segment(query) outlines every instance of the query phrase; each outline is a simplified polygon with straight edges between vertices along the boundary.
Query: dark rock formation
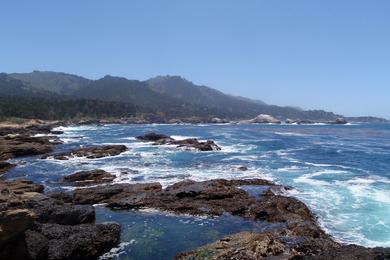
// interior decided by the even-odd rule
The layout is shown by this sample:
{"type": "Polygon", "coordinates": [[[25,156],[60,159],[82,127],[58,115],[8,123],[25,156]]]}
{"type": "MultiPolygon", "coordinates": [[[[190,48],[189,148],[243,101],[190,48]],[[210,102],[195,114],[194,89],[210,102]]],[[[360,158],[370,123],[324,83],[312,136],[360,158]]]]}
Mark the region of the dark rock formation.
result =
{"type": "Polygon", "coordinates": [[[17,165],[6,162],[0,161],[0,174],[4,173],[8,171],[16,166],[17,165]]]}
{"type": "Polygon", "coordinates": [[[155,133],[151,132],[141,136],[138,136],[135,138],[140,140],[147,141],[153,141],[153,142],[165,140],[163,141],[173,141],[174,139],[169,136],[162,134],[155,133]]]}
{"type": "Polygon", "coordinates": [[[119,238],[119,226],[115,224],[101,225],[94,225],[95,213],[93,206],[89,205],[78,205],[69,203],[47,196],[43,194],[43,186],[35,184],[30,181],[22,180],[17,180],[8,182],[0,180],[0,259],[68,259],[97,258],[97,256],[106,251],[118,242],[119,238]]]}
{"type": "Polygon", "coordinates": [[[55,137],[51,137],[53,138],[47,137],[32,137],[24,135],[9,135],[5,136],[0,136],[0,160],[6,160],[12,158],[24,156],[28,156],[41,154],[45,154],[51,152],[54,144],[58,143],[55,137]]]}
{"type": "Polygon", "coordinates": [[[103,253],[107,251],[119,242],[120,230],[120,225],[112,223],[110,224],[85,224],[73,226],[68,225],[48,224],[38,224],[26,232],[25,240],[29,254],[34,259],[44,258],[49,259],[96,259],[103,253]]]}
{"type": "Polygon", "coordinates": [[[115,156],[126,151],[127,151],[127,147],[124,145],[104,145],[100,146],[86,147],[81,148],[68,152],[60,153],[52,155],[48,155],[41,158],[43,159],[52,158],[59,160],[68,160],[69,158],[80,157],[84,157],[88,159],[93,159],[105,157],[110,156],[115,156]]]}
{"type": "Polygon", "coordinates": [[[81,171],[64,177],[63,180],[64,182],[68,182],[72,184],[72,185],[79,186],[93,185],[100,184],[110,182],[115,179],[115,176],[103,170],[99,169],[95,170],[87,171],[81,171]]]}
{"type": "Polygon", "coordinates": [[[344,118],[338,118],[334,121],[328,122],[331,124],[346,124],[349,122],[344,118]]]}
{"type": "Polygon", "coordinates": [[[135,137],[139,140],[146,141],[152,141],[156,145],[168,144],[169,145],[175,145],[178,147],[183,147],[189,149],[194,149],[200,151],[212,151],[221,150],[221,148],[213,141],[209,140],[202,142],[195,138],[191,138],[182,140],[176,140],[169,136],[161,134],[153,133],[149,133],[143,136],[139,136],[135,137]]]}
{"type": "Polygon", "coordinates": [[[242,166],[238,167],[238,170],[243,171],[247,171],[248,169],[249,168],[245,166],[242,166]]]}

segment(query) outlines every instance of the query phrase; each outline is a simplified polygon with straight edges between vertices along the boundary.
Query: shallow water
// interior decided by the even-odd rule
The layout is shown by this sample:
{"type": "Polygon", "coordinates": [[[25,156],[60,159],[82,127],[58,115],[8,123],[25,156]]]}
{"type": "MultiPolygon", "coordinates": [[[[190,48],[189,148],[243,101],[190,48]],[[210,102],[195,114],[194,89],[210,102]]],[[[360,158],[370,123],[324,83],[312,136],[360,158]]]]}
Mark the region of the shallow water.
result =
{"type": "Polygon", "coordinates": [[[26,177],[45,184],[48,190],[59,189],[58,180],[63,176],[77,171],[100,168],[116,174],[117,178],[114,182],[160,182],[165,186],[187,178],[195,180],[204,180],[216,178],[266,178],[282,184],[294,187],[290,194],[302,200],[318,215],[321,225],[339,241],[367,246],[390,246],[390,124],[332,125],[157,125],[126,125],[82,126],[62,128],[65,132],[61,137],[66,143],[57,147],[58,151],[70,149],[81,145],[102,144],[126,144],[130,150],[118,156],[93,160],[81,159],[73,159],[68,161],[38,160],[32,157],[15,160],[20,166],[5,174],[6,178],[26,177]],[[177,138],[194,137],[214,140],[222,147],[222,151],[210,152],[184,151],[171,146],[154,146],[149,143],[138,142],[134,137],[151,131],[172,135],[177,138]],[[240,166],[248,166],[248,171],[239,171],[240,166]]]}
{"type": "Polygon", "coordinates": [[[280,224],[274,224],[263,222],[255,222],[229,215],[213,218],[197,217],[181,215],[166,214],[161,212],[148,210],[135,211],[131,210],[121,211],[113,211],[103,207],[96,207],[97,222],[105,222],[111,220],[120,223],[122,228],[121,237],[121,244],[102,257],[102,259],[113,257],[119,259],[173,259],[176,254],[198,248],[198,247],[218,240],[227,235],[234,234],[243,231],[265,231],[278,229],[284,226],[280,224]]]}

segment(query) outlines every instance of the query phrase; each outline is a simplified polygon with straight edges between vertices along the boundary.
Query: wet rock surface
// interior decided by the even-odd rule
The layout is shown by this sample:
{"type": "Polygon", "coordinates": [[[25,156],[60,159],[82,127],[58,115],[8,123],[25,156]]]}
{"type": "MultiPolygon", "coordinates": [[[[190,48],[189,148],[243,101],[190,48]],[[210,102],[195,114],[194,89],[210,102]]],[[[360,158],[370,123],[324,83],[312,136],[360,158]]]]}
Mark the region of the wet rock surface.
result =
{"type": "Polygon", "coordinates": [[[54,145],[62,143],[52,130],[55,124],[47,124],[39,121],[37,122],[33,121],[26,125],[17,125],[5,127],[0,125],[0,174],[8,171],[16,166],[16,165],[6,162],[6,160],[18,157],[37,155],[45,154],[53,151],[54,145]],[[45,136],[35,136],[39,134],[45,136]]]}
{"type": "Polygon", "coordinates": [[[59,143],[59,140],[55,137],[51,137],[47,136],[43,137],[33,137],[25,135],[7,135],[5,136],[0,136],[0,160],[6,160],[17,157],[44,154],[52,152],[53,148],[55,144],[59,143]]]}
{"type": "Polygon", "coordinates": [[[0,174],[4,173],[8,171],[16,166],[17,165],[6,162],[0,161],[0,174]]]}
{"type": "Polygon", "coordinates": [[[93,185],[111,182],[111,181],[115,179],[115,175],[113,175],[103,170],[99,169],[95,170],[87,171],[83,171],[77,172],[76,173],[66,176],[63,178],[63,182],[69,183],[75,186],[82,186],[93,185]]]}
{"type": "Polygon", "coordinates": [[[71,225],[45,224],[37,224],[32,228],[26,232],[25,240],[28,252],[31,257],[35,259],[97,259],[100,255],[113,247],[119,242],[120,226],[114,223],[107,224],[85,224],[73,226],[71,225]]]}
{"type": "Polygon", "coordinates": [[[84,147],[67,152],[54,154],[45,156],[41,158],[44,159],[51,158],[59,160],[67,160],[71,158],[80,157],[84,157],[88,159],[94,159],[106,157],[111,156],[115,156],[120,154],[128,150],[126,146],[124,145],[102,145],[100,146],[84,147]]]}
{"type": "Polygon", "coordinates": [[[161,134],[155,133],[149,133],[141,136],[137,136],[136,139],[143,141],[149,141],[154,142],[155,145],[175,145],[178,147],[189,149],[194,149],[200,151],[214,151],[221,150],[221,149],[215,142],[210,140],[204,141],[199,141],[198,139],[194,138],[190,138],[182,140],[176,140],[169,136],[161,134]]]}
{"type": "Polygon", "coordinates": [[[92,205],[80,205],[69,203],[47,196],[43,193],[44,187],[27,180],[4,181],[0,180],[0,259],[66,259],[97,258],[97,256],[106,251],[118,242],[119,238],[119,226],[116,224],[104,224],[98,225],[94,224],[95,216],[95,211],[92,205]]]}

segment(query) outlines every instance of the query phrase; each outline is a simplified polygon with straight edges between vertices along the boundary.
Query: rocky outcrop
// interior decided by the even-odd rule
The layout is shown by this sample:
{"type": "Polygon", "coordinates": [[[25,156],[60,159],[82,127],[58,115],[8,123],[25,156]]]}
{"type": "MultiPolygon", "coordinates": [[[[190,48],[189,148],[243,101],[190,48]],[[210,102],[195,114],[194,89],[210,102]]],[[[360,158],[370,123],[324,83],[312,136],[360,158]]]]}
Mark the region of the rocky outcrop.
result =
{"type": "Polygon", "coordinates": [[[44,156],[42,159],[53,158],[53,159],[62,160],[67,160],[71,158],[80,157],[84,157],[88,159],[93,159],[106,157],[111,156],[115,156],[120,154],[128,150],[126,146],[124,145],[102,145],[100,146],[84,147],[67,152],[44,156]]]}
{"type": "Polygon", "coordinates": [[[180,147],[188,149],[194,149],[200,151],[214,151],[221,150],[221,149],[215,142],[210,140],[204,141],[199,141],[199,140],[195,138],[191,138],[182,140],[176,140],[169,136],[161,134],[153,133],[149,133],[144,135],[135,137],[139,140],[155,142],[153,143],[156,145],[161,145],[165,144],[170,145],[175,145],[178,147],[180,147]]]}
{"type": "Polygon", "coordinates": [[[344,118],[338,118],[334,121],[328,122],[330,124],[346,124],[349,122],[344,118]]]}
{"type": "MultiPolygon", "coordinates": [[[[179,182],[163,189],[159,183],[139,184],[117,184],[100,187],[83,188],[67,193],[55,193],[50,196],[68,203],[83,204],[88,204],[105,203],[110,207],[116,209],[127,209],[143,207],[149,207],[179,213],[184,213],[194,215],[202,215],[219,216],[226,212],[246,218],[256,220],[263,220],[271,222],[292,222],[291,227],[298,229],[292,223],[306,221],[314,223],[314,218],[307,207],[300,201],[290,197],[286,197],[274,194],[272,190],[278,190],[282,187],[268,181],[259,179],[237,180],[224,180],[221,179],[199,182],[188,180],[179,182]],[[245,186],[262,187],[255,196],[246,192],[241,186],[245,186]]],[[[317,227],[313,225],[313,230],[317,227]]]]}
{"type": "Polygon", "coordinates": [[[43,193],[43,186],[31,182],[26,180],[17,180],[8,182],[0,180],[0,259],[66,259],[95,258],[102,253],[110,248],[118,242],[119,238],[119,226],[115,224],[99,225],[94,224],[95,216],[95,212],[93,206],[89,205],[80,205],[69,203],[47,196],[43,193]]]}
{"type": "Polygon", "coordinates": [[[0,136],[0,160],[5,160],[17,157],[44,154],[52,152],[53,148],[55,144],[59,143],[59,140],[55,137],[32,137],[24,135],[9,135],[5,136],[0,136]]]}
{"type": "Polygon", "coordinates": [[[113,175],[103,170],[99,169],[95,170],[87,171],[83,171],[77,172],[76,173],[66,176],[63,178],[63,182],[66,182],[76,186],[82,186],[93,185],[111,182],[111,181],[115,179],[115,175],[113,175]]]}
{"type": "Polygon", "coordinates": [[[27,250],[30,256],[34,259],[97,259],[100,255],[113,247],[119,242],[120,230],[120,225],[113,223],[108,224],[85,224],[73,226],[69,225],[47,224],[37,224],[32,228],[26,232],[25,238],[27,250]]]}
{"type": "Polygon", "coordinates": [[[281,122],[281,121],[269,115],[263,114],[261,114],[252,119],[247,120],[243,120],[238,123],[245,124],[261,124],[265,123],[280,124],[281,122]]]}
{"type": "Polygon", "coordinates": [[[0,161],[0,174],[4,173],[8,171],[16,166],[17,165],[6,162],[0,161]]]}

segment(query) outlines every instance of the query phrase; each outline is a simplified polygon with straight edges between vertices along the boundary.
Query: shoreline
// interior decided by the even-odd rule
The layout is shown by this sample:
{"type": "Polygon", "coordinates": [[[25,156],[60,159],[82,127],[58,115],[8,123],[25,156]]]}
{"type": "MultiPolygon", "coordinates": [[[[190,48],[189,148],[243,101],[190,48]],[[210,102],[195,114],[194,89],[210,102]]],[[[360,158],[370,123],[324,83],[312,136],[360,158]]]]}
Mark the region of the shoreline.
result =
{"type": "MultiPolygon", "coordinates": [[[[52,122],[49,126],[45,124],[41,127],[38,127],[34,124],[26,126],[18,127],[10,130],[9,128],[13,128],[8,126],[6,132],[15,131],[11,134],[14,134],[20,132],[24,137],[24,138],[28,137],[30,139],[24,139],[24,141],[29,142],[39,140],[41,145],[44,139],[50,143],[45,142],[44,145],[50,146],[52,149],[57,143],[51,143],[52,139],[49,140],[50,136],[32,137],[37,134],[48,134],[52,133],[53,129],[57,127],[62,125],[58,122],[52,122]]],[[[309,211],[309,215],[311,215],[314,222],[310,223],[317,227],[319,232],[326,233],[319,226],[317,221],[312,212],[309,211]]],[[[180,255],[178,259],[185,259],[189,256],[193,256],[201,252],[196,250],[184,255],[180,255]]],[[[207,246],[208,250],[214,249],[218,251],[219,245],[216,241],[217,244],[213,244],[204,246],[199,250],[204,250],[207,246]]],[[[343,247],[343,245],[336,242],[328,235],[321,238],[326,239],[330,243],[336,243],[331,245],[334,246],[338,243],[338,246],[343,247]]],[[[230,238],[230,241],[240,241],[243,239],[248,239],[248,235],[244,235],[244,237],[239,237],[241,236],[230,238]]],[[[40,152],[43,154],[50,152],[47,147],[42,151],[33,151],[36,152],[40,152]]],[[[376,248],[366,248],[368,253],[374,253],[370,251],[376,248]]],[[[57,136],[60,132],[56,132],[54,129],[54,134],[51,136],[57,136]]],[[[272,237],[276,239],[276,234],[273,234],[272,237]]],[[[22,154],[22,156],[27,156],[31,154],[22,154]]],[[[348,250],[343,253],[352,253],[348,250]]],[[[270,195],[271,197],[276,196],[280,196],[275,194],[274,195],[270,195]]],[[[65,200],[65,204],[70,202],[65,200]]],[[[308,209],[303,203],[299,201],[302,204],[308,209]]],[[[107,186],[105,186],[99,186],[103,188],[107,186]]],[[[338,252],[342,255],[343,252],[338,252]]],[[[388,251],[384,253],[389,254],[388,251]]],[[[279,252],[278,250],[273,253],[279,252]]],[[[294,198],[292,197],[286,197],[289,198],[294,198]]],[[[76,206],[77,204],[72,203],[76,206]]],[[[363,248],[359,246],[360,249],[363,248]]],[[[384,249],[388,250],[389,248],[384,249]]],[[[290,248],[287,249],[290,250],[290,248]]],[[[244,181],[246,180],[241,180],[244,181]]],[[[111,184],[106,184],[109,185],[111,184]]],[[[131,185],[133,184],[128,184],[131,185]]],[[[274,185],[276,184],[271,184],[274,185]]],[[[157,202],[152,202],[155,203],[157,202]]]]}

